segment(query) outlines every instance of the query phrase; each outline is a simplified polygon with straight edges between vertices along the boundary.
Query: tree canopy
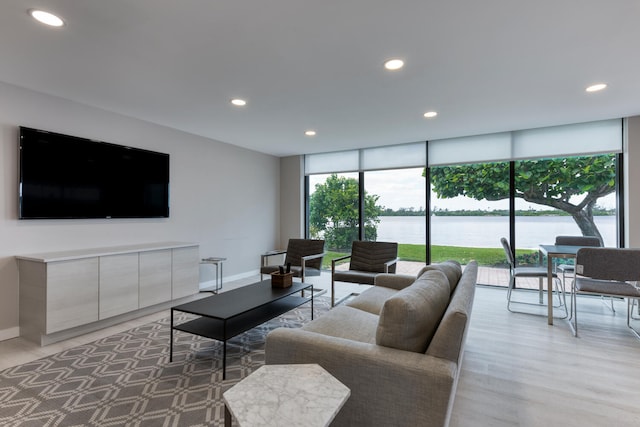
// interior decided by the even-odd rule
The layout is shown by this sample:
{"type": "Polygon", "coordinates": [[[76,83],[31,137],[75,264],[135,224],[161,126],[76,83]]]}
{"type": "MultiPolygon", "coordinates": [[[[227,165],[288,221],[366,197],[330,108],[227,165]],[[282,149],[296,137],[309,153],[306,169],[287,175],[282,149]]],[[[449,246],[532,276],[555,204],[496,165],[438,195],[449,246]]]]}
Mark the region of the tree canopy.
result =
{"type": "MultiPolygon", "coordinates": [[[[314,193],[310,196],[309,209],[309,216],[310,236],[315,237],[323,237],[329,249],[350,250],[352,241],[359,239],[358,232],[359,228],[359,189],[358,180],[331,174],[323,184],[316,184],[314,193]]],[[[379,216],[384,208],[377,205],[379,196],[364,193],[364,223],[366,240],[377,240],[377,225],[380,221],[379,216]]]]}
{"type": "MultiPolygon", "coordinates": [[[[615,191],[616,165],[615,154],[596,156],[561,158],[519,161],[515,162],[515,197],[521,198],[528,202],[548,206],[570,214],[584,235],[602,237],[594,221],[593,210],[597,203],[598,199],[615,191]]],[[[441,198],[450,198],[461,195],[478,200],[494,201],[509,198],[509,162],[490,163],[434,167],[430,169],[430,177],[434,192],[441,198]]]]}

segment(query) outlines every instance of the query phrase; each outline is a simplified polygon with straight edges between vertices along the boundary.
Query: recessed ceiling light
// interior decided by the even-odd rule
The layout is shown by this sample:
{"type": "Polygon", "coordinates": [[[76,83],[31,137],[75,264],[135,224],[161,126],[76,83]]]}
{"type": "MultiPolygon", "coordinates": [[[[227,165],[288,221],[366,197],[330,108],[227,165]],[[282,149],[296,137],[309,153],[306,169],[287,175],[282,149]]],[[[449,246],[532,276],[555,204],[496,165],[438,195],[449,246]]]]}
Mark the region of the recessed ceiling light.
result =
{"type": "Polygon", "coordinates": [[[30,16],[31,16],[38,21],[43,24],[55,27],[61,27],[64,25],[64,21],[59,17],[49,12],[41,10],[34,9],[30,9],[28,12],[30,16]]]}
{"type": "Polygon", "coordinates": [[[426,118],[433,118],[437,116],[439,114],[435,111],[431,111],[424,113],[423,117],[424,116],[426,118]]]}
{"type": "Polygon", "coordinates": [[[308,130],[303,133],[307,136],[314,136],[316,135],[316,131],[314,130],[308,130]]]}
{"type": "Polygon", "coordinates": [[[230,103],[236,106],[244,106],[247,104],[246,100],[238,98],[233,98],[235,99],[231,99],[230,103]]]}
{"type": "Polygon", "coordinates": [[[600,84],[595,84],[588,87],[586,89],[587,92],[595,92],[600,91],[606,88],[607,86],[607,84],[603,83],[598,83],[600,84]]]}
{"type": "Polygon", "coordinates": [[[401,69],[404,65],[404,61],[400,59],[394,58],[395,59],[390,59],[384,62],[384,67],[388,70],[396,70],[401,69]]]}

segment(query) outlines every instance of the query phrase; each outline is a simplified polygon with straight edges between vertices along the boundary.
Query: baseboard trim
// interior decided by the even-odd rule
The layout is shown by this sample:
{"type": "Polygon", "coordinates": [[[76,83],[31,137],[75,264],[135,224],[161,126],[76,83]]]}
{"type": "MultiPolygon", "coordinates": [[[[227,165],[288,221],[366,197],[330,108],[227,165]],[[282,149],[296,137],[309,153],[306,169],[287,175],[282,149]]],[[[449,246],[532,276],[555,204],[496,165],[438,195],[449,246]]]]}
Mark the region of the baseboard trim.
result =
{"type": "Polygon", "coordinates": [[[0,341],[16,338],[20,336],[20,331],[19,327],[16,326],[16,327],[0,330],[0,341]]]}

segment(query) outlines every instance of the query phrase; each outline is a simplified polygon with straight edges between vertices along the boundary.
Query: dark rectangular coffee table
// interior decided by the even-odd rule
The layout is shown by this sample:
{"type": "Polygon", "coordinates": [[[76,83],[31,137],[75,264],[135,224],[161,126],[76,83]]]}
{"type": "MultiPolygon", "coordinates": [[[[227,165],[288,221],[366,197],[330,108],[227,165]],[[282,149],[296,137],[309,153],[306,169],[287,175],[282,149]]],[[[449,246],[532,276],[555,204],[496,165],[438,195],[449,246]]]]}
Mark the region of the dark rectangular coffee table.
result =
{"type": "Polygon", "coordinates": [[[228,340],[242,333],[308,302],[311,302],[311,319],[313,319],[313,299],[312,284],[294,282],[290,288],[275,288],[271,286],[271,279],[260,282],[173,307],[171,313],[170,362],[172,362],[173,346],[173,331],[177,330],[217,340],[223,341],[223,380],[226,379],[226,344],[228,340]],[[174,325],[174,311],[189,313],[200,316],[199,318],[174,325]],[[309,297],[294,295],[308,289],[309,297]]]}

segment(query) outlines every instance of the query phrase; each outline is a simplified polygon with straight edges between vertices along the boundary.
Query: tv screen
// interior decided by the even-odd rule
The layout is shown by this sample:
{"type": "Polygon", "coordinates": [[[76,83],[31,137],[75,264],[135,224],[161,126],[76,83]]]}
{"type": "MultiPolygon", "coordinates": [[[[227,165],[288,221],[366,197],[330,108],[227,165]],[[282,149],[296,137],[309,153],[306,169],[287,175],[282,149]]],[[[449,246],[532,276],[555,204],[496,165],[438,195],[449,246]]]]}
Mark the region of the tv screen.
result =
{"type": "Polygon", "coordinates": [[[19,143],[19,219],[121,218],[148,218],[169,217],[169,155],[161,153],[28,128],[20,126],[19,143]]]}

